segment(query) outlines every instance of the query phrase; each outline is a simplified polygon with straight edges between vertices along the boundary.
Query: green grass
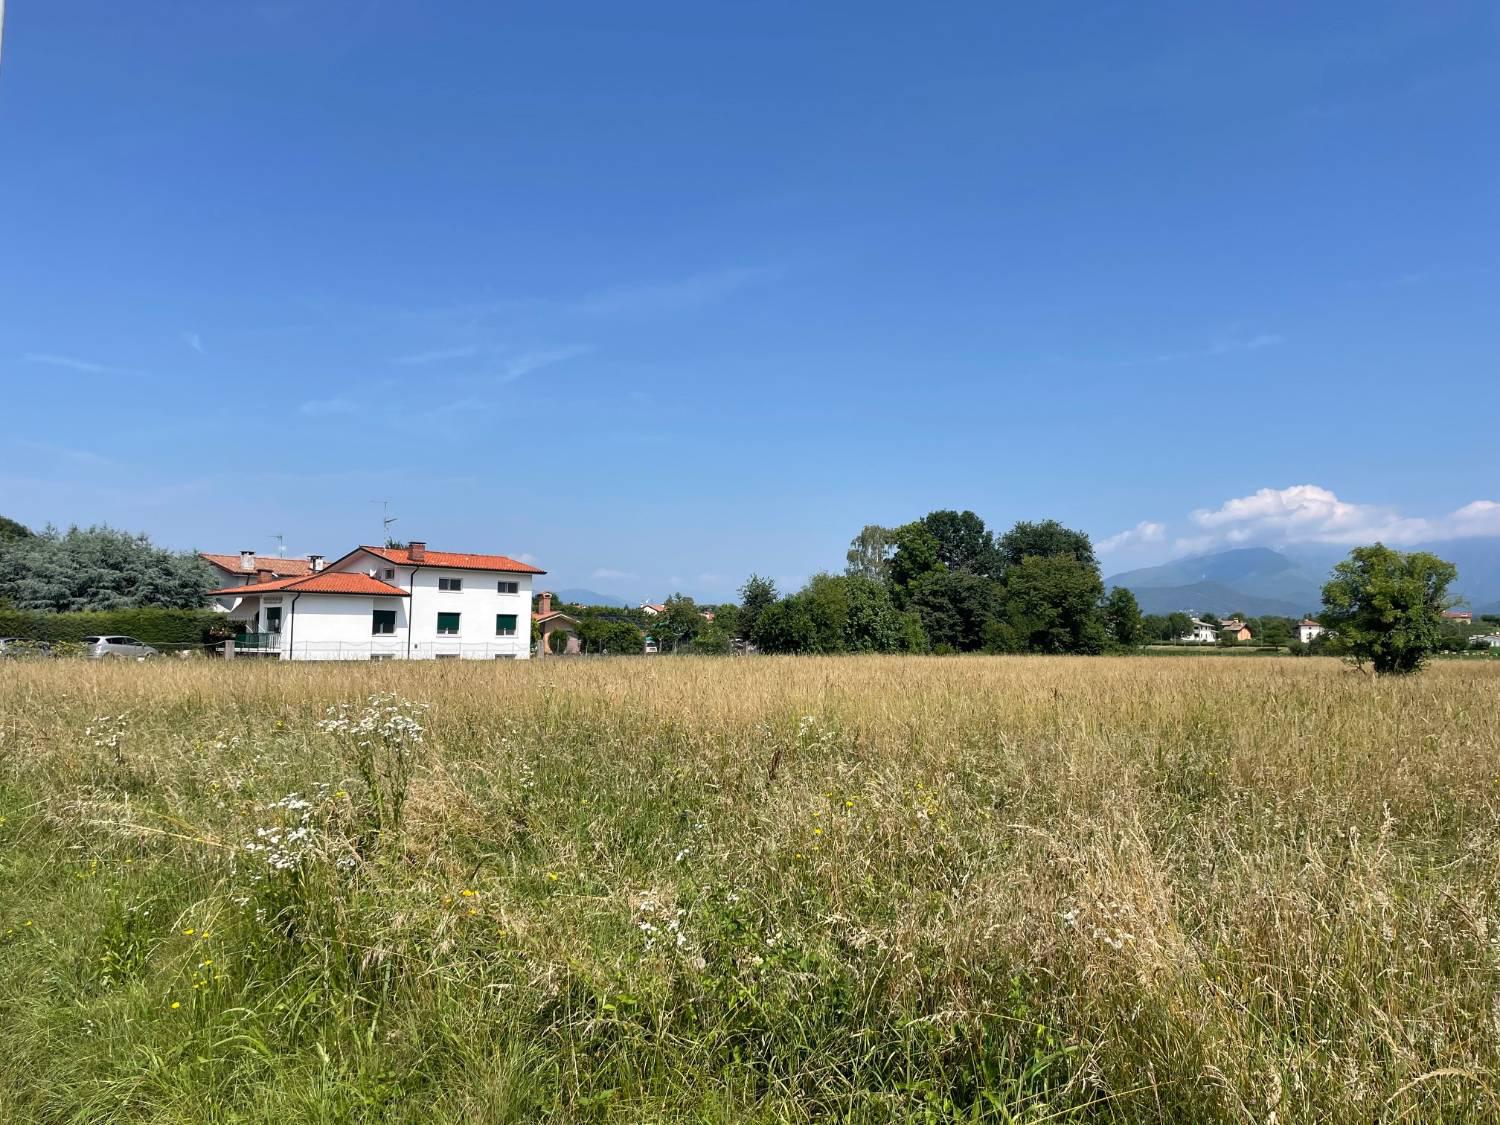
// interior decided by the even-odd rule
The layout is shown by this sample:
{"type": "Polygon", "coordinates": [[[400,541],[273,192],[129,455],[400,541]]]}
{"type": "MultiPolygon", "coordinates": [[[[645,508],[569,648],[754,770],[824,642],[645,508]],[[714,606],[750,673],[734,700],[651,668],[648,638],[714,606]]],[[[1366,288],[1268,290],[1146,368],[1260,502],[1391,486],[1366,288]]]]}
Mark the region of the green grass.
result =
{"type": "Polygon", "coordinates": [[[331,667],[203,664],[6,666],[0,695],[0,1120],[33,1122],[970,1121],[1493,1121],[1500,1117],[1500,673],[1492,662],[1448,662],[1406,682],[1377,682],[1321,658],[1246,662],[954,657],[690,659],[331,667]],[[326,710],[345,703],[356,720],[374,691],[424,726],[419,738],[323,729],[326,710]]]}

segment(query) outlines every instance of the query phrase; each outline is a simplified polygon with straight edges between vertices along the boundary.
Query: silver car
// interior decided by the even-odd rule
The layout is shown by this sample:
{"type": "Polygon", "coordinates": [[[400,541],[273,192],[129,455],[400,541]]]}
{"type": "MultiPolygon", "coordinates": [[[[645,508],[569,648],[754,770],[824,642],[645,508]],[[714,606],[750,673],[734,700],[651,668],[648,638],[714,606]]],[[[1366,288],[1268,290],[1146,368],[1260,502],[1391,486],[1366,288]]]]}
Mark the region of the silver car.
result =
{"type": "Polygon", "coordinates": [[[159,655],[159,650],[136,639],[126,636],[110,635],[102,636],[84,637],[84,643],[87,647],[88,656],[93,659],[117,658],[126,659],[143,659],[159,655]]]}

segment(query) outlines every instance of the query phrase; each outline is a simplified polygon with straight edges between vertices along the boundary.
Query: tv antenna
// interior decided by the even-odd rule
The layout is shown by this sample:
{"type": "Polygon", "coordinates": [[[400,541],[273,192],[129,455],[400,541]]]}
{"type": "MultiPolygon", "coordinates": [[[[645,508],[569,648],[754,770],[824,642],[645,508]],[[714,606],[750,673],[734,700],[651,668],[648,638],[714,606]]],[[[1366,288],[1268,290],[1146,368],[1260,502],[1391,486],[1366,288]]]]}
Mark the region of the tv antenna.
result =
{"type": "Polygon", "coordinates": [[[285,547],[284,542],[285,536],[281,533],[273,533],[268,537],[278,542],[278,557],[285,557],[285,547]]]}
{"type": "Polygon", "coordinates": [[[386,499],[370,501],[373,503],[379,503],[382,507],[382,536],[381,541],[383,545],[389,538],[389,529],[392,524],[398,520],[398,517],[393,517],[389,515],[389,505],[390,501],[386,499]]]}

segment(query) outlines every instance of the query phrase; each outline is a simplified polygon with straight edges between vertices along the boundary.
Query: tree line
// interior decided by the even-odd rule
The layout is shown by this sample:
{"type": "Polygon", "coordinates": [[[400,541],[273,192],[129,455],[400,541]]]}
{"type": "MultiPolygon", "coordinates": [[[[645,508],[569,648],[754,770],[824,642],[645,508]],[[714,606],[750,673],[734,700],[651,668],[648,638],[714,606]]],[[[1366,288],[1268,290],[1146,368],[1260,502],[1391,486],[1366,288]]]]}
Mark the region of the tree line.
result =
{"type": "Polygon", "coordinates": [[[170,551],[156,546],[145,536],[99,526],[59,531],[51,526],[37,533],[10,519],[0,519],[0,608],[58,613],[125,610],[147,607],[199,609],[205,605],[207,592],[218,585],[212,568],[195,554],[170,551]]]}
{"type": "Polygon", "coordinates": [[[1003,533],[992,533],[973,511],[939,510],[896,528],[867,524],[851,541],[843,574],[819,573],[796,592],[781,596],[770,579],[753,574],[741,589],[738,624],[744,636],[760,650],[773,653],[904,652],[1097,653],[1137,644],[1142,618],[1135,597],[1123,587],[1106,591],[1089,536],[1052,520],[1019,522],[1003,533]]]}

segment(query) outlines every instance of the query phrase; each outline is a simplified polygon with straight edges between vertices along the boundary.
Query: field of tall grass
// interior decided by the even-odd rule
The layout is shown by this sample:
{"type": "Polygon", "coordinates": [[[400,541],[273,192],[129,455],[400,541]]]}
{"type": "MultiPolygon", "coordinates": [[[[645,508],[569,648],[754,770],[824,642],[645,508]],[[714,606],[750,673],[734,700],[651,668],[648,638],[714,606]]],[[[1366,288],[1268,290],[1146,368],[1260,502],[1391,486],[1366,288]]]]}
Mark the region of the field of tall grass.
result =
{"type": "Polygon", "coordinates": [[[1329,661],[846,657],[345,665],[10,663],[0,668],[0,1120],[22,1122],[635,1122],[858,1121],[1495,1122],[1500,1106],[1500,664],[1443,664],[1407,681],[1376,681],[1329,661]]]}

